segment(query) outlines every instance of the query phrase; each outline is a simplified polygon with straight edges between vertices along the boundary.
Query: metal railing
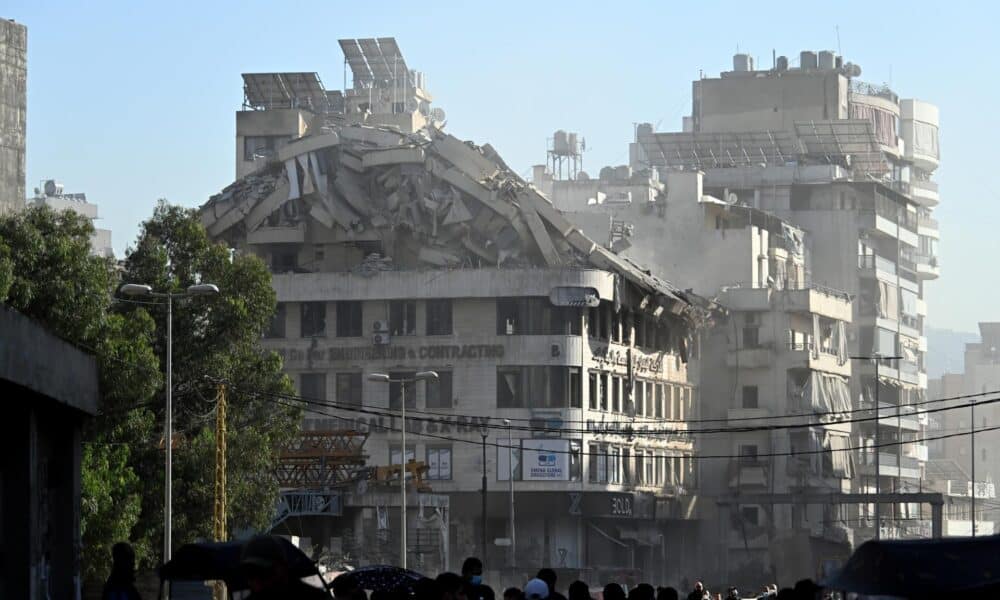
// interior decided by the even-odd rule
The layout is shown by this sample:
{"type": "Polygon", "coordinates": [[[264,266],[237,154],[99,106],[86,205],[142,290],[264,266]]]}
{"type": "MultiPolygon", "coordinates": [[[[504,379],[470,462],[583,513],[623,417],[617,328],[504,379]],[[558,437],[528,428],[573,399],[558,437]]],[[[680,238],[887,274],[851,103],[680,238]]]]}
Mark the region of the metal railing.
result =
{"type": "Polygon", "coordinates": [[[858,267],[862,269],[877,269],[888,273],[894,275],[897,273],[897,268],[895,263],[887,259],[877,255],[859,255],[858,267]]]}

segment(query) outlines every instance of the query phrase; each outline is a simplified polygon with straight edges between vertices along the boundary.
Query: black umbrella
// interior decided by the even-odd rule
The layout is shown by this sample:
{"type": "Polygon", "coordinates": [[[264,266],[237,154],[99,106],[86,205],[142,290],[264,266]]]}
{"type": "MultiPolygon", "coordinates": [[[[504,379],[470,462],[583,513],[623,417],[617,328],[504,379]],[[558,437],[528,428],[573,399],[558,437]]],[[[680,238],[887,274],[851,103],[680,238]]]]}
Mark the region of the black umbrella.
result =
{"type": "MultiPolygon", "coordinates": [[[[248,586],[240,566],[242,549],[245,542],[232,541],[230,542],[210,542],[187,544],[177,550],[170,561],[160,567],[159,572],[162,581],[208,581],[215,580],[224,581],[230,590],[246,590],[248,586]]],[[[289,576],[299,579],[320,575],[316,565],[298,548],[285,538],[277,537],[288,565],[289,576]]]]}
{"type": "Polygon", "coordinates": [[[387,592],[402,589],[409,589],[424,576],[411,570],[389,565],[373,565],[360,568],[350,572],[339,575],[335,581],[346,578],[355,582],[359,588],[374,591],[383,591],[387,592]]]}

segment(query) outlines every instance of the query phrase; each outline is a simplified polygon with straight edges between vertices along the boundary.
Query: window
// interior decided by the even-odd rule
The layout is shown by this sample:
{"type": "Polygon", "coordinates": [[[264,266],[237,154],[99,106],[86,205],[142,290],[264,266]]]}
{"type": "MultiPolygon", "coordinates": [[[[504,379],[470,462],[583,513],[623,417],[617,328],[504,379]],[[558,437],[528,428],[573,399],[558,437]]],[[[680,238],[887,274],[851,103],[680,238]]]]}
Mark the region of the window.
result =
{"type": "Polygon", "coordinates": [[[287,304],[280,302],[277,304],[275,312],[269,325],[264,335],[265,338],[283,338],[286,336],[287,304]]]}
{"type": "Polygon", "coordinates": [[[580,369],[575,367],[543,366],[522,366],[518,367],[497,367],[497,406],[501,408],[522,407],[545,408],[581,408],[580,369]]]}
{"type": "Polygon", "coordinates": [[[337,337],[361,337],[363,334],[362,305],[361,301],[338,301],[336,305],[336,333],[337,337]]]}
{"type": "Polygon", "coordinates": [[[619,484],[622,482],[621,463],[621,450],[617,447],[612,447],[610,450],[610,455],[608,465],[608,470],[609,474],[608,481],[614,484],[619,484]]]}
{"type": "Polygon", "coordinates": [[[644,416],[645,398],[645,383],[641,381],[636,381],[634,388],[635,408],[635,413],[640,416],[644,416]]]}
{"type": "Polygon", "coordinates": [[[622,331],[623,327],[621,313],[612,311],[611,322],[611,341],[619,343],[622,342],[622,331]]]}
{"type": "Polygon", "coordinates": [[[754,464],[757,462],[758,452],[758,447],[754,444],[741,444],[739,447],[739,451],[740,461],[745,464],[754,464]]]}
{"type": "Polygon", "coordinates": [[[621,378],[616,376],[611,376],[611,412],[621,412],[622,405],[621,404],[621,378]]]}
{"type": "Polygon", "coordinates": [[[300,375],[300,381],[299,392],[302,397],[308,400],[326,401],[326,377],[325,373],[304,373],[300,375]]]}
{"type": "Polygon", "coordinates": [[[655,407],[655,416],[658,418],[664,418],[664,384],[657,384],[655,387],[656,392],[655,407]]]}
{"type": "Polygon", "coordinates": [[[300,336],[304,338],[309,337],[320,337],[325,335],[326,329],[326,304],[323,302],[302,302],[301,307],[300,336]]]}
{"type": "Polygon", "coordinates": [[[600,410],[607,411],[610,394],[609,375],[606,373],[601,373],[599,377],[600,381],[600,387],[599,391],[600,397],[600,410]]]}
{"type": "Polygon", "coordinates": [[[608,449],[606,445],[595,444],[591,443],[588,450],[589,456],[589,481],[595,483],[608,483],[608,449]]]}
{"type": "Polygon", "coordinates": [[[426,408],[451,408],[453,404],[453,379],[451,371],[437,370],[438,375],[438,379],[431,379],[426,381],[426,408]]]}
{"type": "Polygon", "coordinates": [[[631,449],[627,447],[623,448],[621,453],[622,475],[622,482],[625,484],[632,484],[635,480],[634,476],[632,456],[631,449]]]}
{"type": "Polygon", "coordinates": [[[741,519],[746,525],[755,526],[760,526],[759,517],[759,507],[751,507],[745,506],[740,508],[741,519]]]}
{"type": "Polygon", "coordinates": [[[759,347],[759,327],[755,325],[749,325],[743,328],[743,348],[755,348],[759,347]]]}
{"type": "MultiPolygon", "coordinates": [[[[389,445],[389,465],[399,465],[401,462],[400,448],[399,444],[389,445]]],[[[405,455],[406,462],[415,461],[416,457],[416,450],[415,446],[407,444],[406,449],[406,457],[405,455]]]]}
{"type": "Polygon", "coordinates": [[[497,407],[504,408],[524,407],[526,405],[521,374],[521,369],[517,367],[498,367],[496,384],[497,394],[497,407]]]}
{"type": "Polygon", "coordinates": [[[599,406],[598,374],[592,371],[588,373],[588,408],[591,410],[597,410],[599,406]]]}
{"type": "Polygon", "coordinates": [[[335,377],[336,385],[336,394],[335,401],[339,404],[345,405],[362,406],[362,373],[358,372],[352,373],[337,373],[335,377]]]}
{"type": "Polygon", "coordinates": [[[758,408],[758,386],[743,386],[742,391],[742,408],[747,409],[754,409],[758,408]]]}
{"type": "Polygon", "coordinates": [[[426,450],[426,463],[428,468],[427,479],[432,480],[448,480],[452,479],[452,449],[449,445],[448,447],[431,447],[426,450]]]}
{"type": "Polygon", "coordinates": [[[430,300],[426,302],[427,320],[427,335],[451,335],[453,332],[452,309],[452,301],[449,299],[441,299],[437,300],[430,300]]]}
{"type": "Polygon", "coordinates": [[[275,273],[282,273],[295,272],[298,268],[298,255],[296,251],[286,250],[279,250],[277,249],[272,251],[270,256],[271,260],[271,271],[275,273]]]}
{"type": "Polygon", "coordinates": [[[645,393],[645,403],[646,407],[644,413],[648,417],[653,417],[655,410],[655,393],[654,389],[656,386],[651,382],[646,382],[645,385],[646,390],[645,393]]]}
{"type": "Polygon", "coordinates": [[[644,482],[647,485],[653,485],[657,483],[654,475],[655,459],[652,451],[648,451],[645,453],[644,466],[645,471],[644,482]]]}
{"type": "Polygon", "coordinates": [[[401,397],[405,395],[406,408],[416,408],[416,391],[415,372],[389,372],[390,382],[388,386],[389,396],[389,408],[399,410],[401,407],[400,403],[401,397]]]}
{"type": "Polygon", "coordinates": [[[569,481],[582,481],[582,442],[579,440],[570,440],[569,445],[569,481]]]}
{"type": "Polygon", "coordinates": [[[267,158],[274,157],[277,149],[281,147],[290,136],[280,135],[272,135],[268,136],[244,136],[244,161],[252,161],[261,158],[267,158]]]}
{"type": "Polygon", "coordinates": [[[646,483],[644,478],[645,472],[644,468],[645,462],[645,454],[643,450],[637,450],[635,454],[636,476],[635,483],[640,484],[646,483]]]}
{"type": "Polygon", "coordinates": [[[526,298],[503,298],[497,300],[497,335],[579,335],[581,330],[581,313],[578,307],[554,307],[547,297],[528,297],[526,298]]]}
{"type": "Polygon", "coordinates": [[[609,305],[606,303],[602,303],[597,307],[593,307],[588,310],[587,324],[588,336],[596,339],[607,340],[609,336],[609,321],[607,312],[609,305]]]}
{"type": "Polygon", "coordinates": [[[390,334],[394,336],[402,336],[415,335],[416,331],[416,302],[411,300],[397,300],[389,302],[389,322],[390,334]]]}

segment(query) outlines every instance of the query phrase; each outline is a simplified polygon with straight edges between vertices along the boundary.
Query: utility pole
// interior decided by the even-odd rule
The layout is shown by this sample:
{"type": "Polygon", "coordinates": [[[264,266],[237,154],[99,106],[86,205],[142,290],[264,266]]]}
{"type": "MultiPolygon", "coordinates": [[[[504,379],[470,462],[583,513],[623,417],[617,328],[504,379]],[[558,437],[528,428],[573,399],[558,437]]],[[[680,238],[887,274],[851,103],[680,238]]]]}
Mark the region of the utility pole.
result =
{"type": "Polygon", "coordinates": [[[487,507],[487,443],[488,429],[484,423],[480,428],[480,432],[482,439],[482,486],[481,493],[482,497],[481,516],[482,535],[481,536],[481,560],[487,561],[488,542],[487,529],[487,507]]]}
{"type": "Polygon", "coordinates": [[[511,421],[508,419],[504,419],[504,423],[507,427],[508,431],[508,456],[509,494],[510,500],[509,504],[510,522],[511,565],[512,571],[516,569],[516,545],[515,522],[515,507],[514,484],[513,450],[511,421]]]}
{"type": "Polygon", "coordinates": [[[971,477],[972,481],[971,498],[971,531],[972,537],[976,537],[976,482],[975,465],[976,461],[975,438],[975,413],[974,409],[976,401],[974,399],[970,404],[970,433],[971,455],[971,477]]]}
{"type": "MultiPolygon", "coordinates": [[[[881,515],[880,504],[878,501],[881,493],[880,472],[880,445],[881,447],[879,428],[879,395],[880,379],[879,374],[880,360],[897,360],[903,358],[900,356],[884,356],[877,353],[869,356],[852,356],[851,359],[858,360],[875,360],[875,368],[874,402],[875,416],[874,420],[875,430],[874,448],[875,456],[875,491],[876,499],[874,508],[875,512],[875,521],[874,536],[876,540],[880,540],[881,515]]],[[[897,473],[901,466],[900,462],[897,465],[897,473]]]]}
{"type": "MultiPolygon", "coordinates": [[[[221,542],[227,539],[226,525],[227,511],[226,472],[227,468],[226,461],[227,446],[226,441],[226,390],[224,384],[219,384],[217,396],[216,421],[216,457],[214,511],[213,533],[215,541],[221,542]]],[[[214,600],[227,600],[225,582],[218,581],[215,585],[213,593],[214,600]]]]}

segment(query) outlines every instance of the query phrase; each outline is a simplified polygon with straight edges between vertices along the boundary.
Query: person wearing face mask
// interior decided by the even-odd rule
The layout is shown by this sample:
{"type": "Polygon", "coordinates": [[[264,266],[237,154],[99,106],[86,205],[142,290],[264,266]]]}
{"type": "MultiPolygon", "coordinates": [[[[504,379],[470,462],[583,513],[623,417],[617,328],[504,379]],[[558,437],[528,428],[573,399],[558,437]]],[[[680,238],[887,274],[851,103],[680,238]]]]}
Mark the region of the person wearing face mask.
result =
{"type": "Polygon", "coordinates": [[[495,596],[494,592],[488,585],[484,584],[482,579],[483,567],[482,561],[476,557],[469,557],[464,561],[461,574],[463,579],[467,582],[467,589],[466,593],[468,600],[495,600],[495,596]]]}

